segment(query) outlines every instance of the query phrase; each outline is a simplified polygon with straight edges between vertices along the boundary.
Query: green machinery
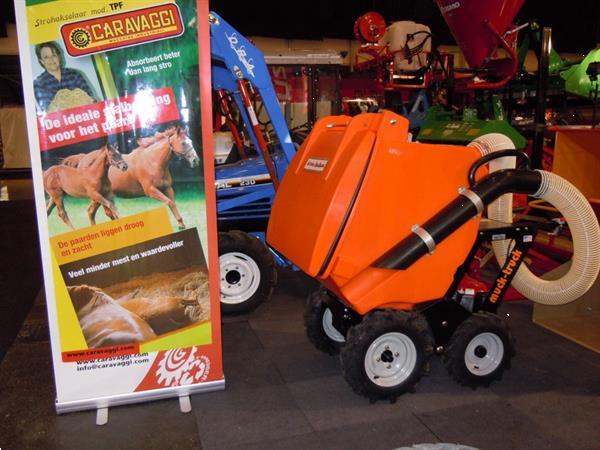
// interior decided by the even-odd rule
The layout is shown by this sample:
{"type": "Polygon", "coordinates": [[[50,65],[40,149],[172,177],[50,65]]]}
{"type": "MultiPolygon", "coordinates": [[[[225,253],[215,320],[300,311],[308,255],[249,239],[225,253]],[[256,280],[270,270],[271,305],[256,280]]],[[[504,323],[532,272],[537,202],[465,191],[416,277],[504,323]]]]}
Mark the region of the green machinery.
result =
{"type": "Polygon", "coordinates": [[[463,145],[470,142],[480,136],[490,133],[500,133],[507,136],[513,141],[515,148],[521,150],[526,146],[527,142],[506,120],[500,97],[493,95],[488,105],[491,106],[488,116],[492,118],[483,120],[478,118],[477,108],[465,108],[460,112],[448,111],[440,106],[431,106],[417,138],[418,142],[459,144],[463,145]]]}

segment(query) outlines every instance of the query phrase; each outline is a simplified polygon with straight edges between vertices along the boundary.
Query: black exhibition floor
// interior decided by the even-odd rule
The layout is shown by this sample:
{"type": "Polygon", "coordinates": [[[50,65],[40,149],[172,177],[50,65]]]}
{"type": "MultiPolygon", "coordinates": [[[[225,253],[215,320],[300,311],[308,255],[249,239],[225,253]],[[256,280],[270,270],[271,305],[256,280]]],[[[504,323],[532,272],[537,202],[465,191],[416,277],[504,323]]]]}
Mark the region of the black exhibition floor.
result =
{"type": "Polygon", "coordinates": [[[0,365],[0,449],[316,449],[392,449],[422,443],[460,443],[484,450],[531,449],[600,449],[600,356],[531,323],[532,306],[525,302],[509,303],[501,307],[517,340],[517,353],[510,371],[488,389],[471,390],[457,385],[448,377],[438,357],[432,358],[431,373],[418,384],[416,393],[401,396],[395,404],[380,402],[373,404],[353,393],[342,377],[338,360],[316,351],[305,337],[302,323],[303,303],[315,284],[301,274],[281,270],[279,286],[272,300],[251,315],[223,319],[223,344],[226,390],[192,397],[193,412],[182,415],[175,399],[110,409],[108,425],[96,427],[94,411],[56,416],[53,409],[54,391],[43,296],[39,292],[41,284],[34,216],[26,202],[17,215],[1,208],[2,250],[0,341],[0,365]]]}

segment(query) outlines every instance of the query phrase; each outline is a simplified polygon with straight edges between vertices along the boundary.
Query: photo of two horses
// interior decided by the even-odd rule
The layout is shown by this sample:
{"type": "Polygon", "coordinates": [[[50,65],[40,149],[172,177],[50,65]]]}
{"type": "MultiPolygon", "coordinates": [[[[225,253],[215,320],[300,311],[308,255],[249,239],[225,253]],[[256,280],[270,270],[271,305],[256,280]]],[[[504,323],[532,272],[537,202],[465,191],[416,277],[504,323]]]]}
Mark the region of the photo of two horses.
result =
{"type": "Polygon", "coordinates": [[[120,153],[114,145],[108,144],[88,152],[74,154],[64,158],[44,171],[43,180],[44,188],[48,196],[46,207],[51,233],[56,234],[65,231],[65,224],[70,230],[96,224],[96,213],[101,205],[107,218],[113,220],[121,217],[114,198],[118,196],[120,206],[124,199],[152,199],[148,201],[127,202],[125,216],[150,209],[162,204],[169,208],[177,228],[184,229],[188,226],[176,203],[174,181],[170,167],[173,157],[183,158],[190,168],[195,170],[197,181],[192,188],[186,190],[185,183],[181,184],[183,202],[189,205],[189,216],[196,216],[192,220],[197,222],[200,211],[194,201],[204,201],[204,197],[198,198],[201,174],[199,167],[201,161],[186,130],[180,126],[170,126],[150,136],[137,139],[137,146],[130,153],[120,153]],[[51,220],[51,214],[55,207],[62,226],[51,220]],[[75,212],[69,216],[67,209],[71,209],[75,212]]]}

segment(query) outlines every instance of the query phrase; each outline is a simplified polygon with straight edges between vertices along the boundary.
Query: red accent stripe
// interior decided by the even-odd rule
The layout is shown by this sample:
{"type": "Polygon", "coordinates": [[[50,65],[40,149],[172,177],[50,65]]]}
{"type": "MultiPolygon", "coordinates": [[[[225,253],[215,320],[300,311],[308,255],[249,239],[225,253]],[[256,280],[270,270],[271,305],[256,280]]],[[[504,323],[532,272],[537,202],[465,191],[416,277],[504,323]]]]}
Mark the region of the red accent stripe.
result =
{"type": "Polygon", "coordinates": [[[201,115],[201,126],[202,132],[206,206],[208,241],[209,273],[211,308],[212,343],[215,354],[212,359],[211,378],[218,379],[222,378],[221,337],[220,304],[220,289],[217,229],[216,197],[214,169],[214,152],[212,136],[213,125],[212,120],[212,95],[209,24],[208,19],[208,0],[197,0],[199,74],[201,115]]]}

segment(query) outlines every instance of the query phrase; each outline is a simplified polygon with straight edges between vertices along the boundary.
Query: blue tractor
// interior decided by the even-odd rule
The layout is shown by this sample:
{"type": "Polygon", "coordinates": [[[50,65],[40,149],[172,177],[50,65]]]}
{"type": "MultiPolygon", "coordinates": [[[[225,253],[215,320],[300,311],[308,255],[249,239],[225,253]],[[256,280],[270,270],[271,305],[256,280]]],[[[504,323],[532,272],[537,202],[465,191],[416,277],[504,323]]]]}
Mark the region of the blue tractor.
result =
{"type": "Polygon", "coordinates": [[[236,137],[237,149],[231,149],[236,161],[216,166],[216,188],[219,242],[221,309],[224,314],[239,314],[251,311],[270,297],[276,282],[276,264],[286,265],[290,264],[270,251],[264,242],[264,233],[277,187],[296,151],[275,92],[263,55],[255,46],[216,13],[212,11],[209,15],[211,43],[212,82],[216,103],[236,137]],[[260,117],[269,117],[260,123],[256,111],[259,106],[261,110],[260,117]],[[250,143],[250,151],[243,143],[250,143]],[[242,127],[234,126],[241,121],[242,127]]]}

